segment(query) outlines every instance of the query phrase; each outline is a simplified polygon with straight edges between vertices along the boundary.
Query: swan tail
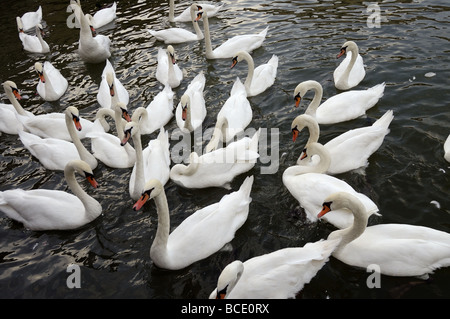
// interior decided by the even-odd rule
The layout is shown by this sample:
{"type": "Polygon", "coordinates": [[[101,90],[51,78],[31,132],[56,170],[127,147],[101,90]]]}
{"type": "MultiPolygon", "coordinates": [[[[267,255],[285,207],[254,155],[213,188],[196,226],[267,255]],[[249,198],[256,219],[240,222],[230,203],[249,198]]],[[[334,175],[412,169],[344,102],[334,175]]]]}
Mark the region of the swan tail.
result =
{"type": "Polygon", "coordinates": [[[382,127],[386,129],[388,129],[388,128],[394,117],[393,112],[392,110],[388,110],[384,115],[375,122],[374,121],[373,126],[377,126],[382,127]]]}
{"type": "Polygon", "coordinates": [[[232,89],[230,94],[231,96],[240,92],[244,92],[246,95],[246,90],[244,85],[241,80],[237,77],[234,84],[233,85],[232,89]]]}
{"type": "Polygon", "coordinates": [[[369,91],[372,91],[373,94],[379,98],[381,98],[384,94],[385,86],[385,82],[384,82],[369,88],[369,91]]]}
{"type": "Polygon", "coordinates": [[[267,34],[269,27],[267,27],[262,31],[261,31],[258,35],[265,38],[267,34]]]}
{"type": "Polygon", "coordinates": [[[247,177],[242,184],[239,190],[239,193],[243,194],[244,197],[250,199],[250,194],[251,192],[254,179],[254,176],[252,175],[247,177]]]}

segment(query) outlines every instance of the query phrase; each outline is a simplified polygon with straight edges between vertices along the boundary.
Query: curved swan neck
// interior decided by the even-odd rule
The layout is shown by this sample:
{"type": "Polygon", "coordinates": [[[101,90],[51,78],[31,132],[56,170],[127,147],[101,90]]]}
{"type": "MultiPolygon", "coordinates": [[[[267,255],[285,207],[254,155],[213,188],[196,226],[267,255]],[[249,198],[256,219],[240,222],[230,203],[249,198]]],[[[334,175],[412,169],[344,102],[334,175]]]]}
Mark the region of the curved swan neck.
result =
{"type": "Polygon", "coordinates": [[[348,82],[349,76],[352,69],[356,61],[359,54],[359,51],[357,47],[355,46],[350,46],[348,47],[351,53],[351,58],[349,63],[342,76],[343,80],[344,78],[346,82],[348,82]]]}
{"type": "Polygon", "coordinates": [[[14,95],[11,88],[10,87],[6,87],[6,84],[4,84],[4,89],[9,100],[15,109],[18,114],[23,115],[25,116],[26,114],[25,110],[23,108],[14,95]]]}
{"type": "Polygon", "coordinates": [[[114,119],[115,113],[112,109],[102,108],[98,110],[96,114],[96,120],[97,118],[103,128],[104,131],[107,132],[110,130],[110,126],[105,117],[108,116],[109,116],[113,119],[114,119]]]}
{"type": "Polygon", "coordinates": [[[248,71],[246,79],[244,83],[244,85],[248,93],[253,79],[254,73],[254,67],[255,69],[254,61],[250,54],[248,52],[244,51],[243,51],[239,53],[239,56],[244,59],[247,63],[248,69],[248,71]]]}
{"type": "Polygon", "coordinates": [[[70,111],[66,111],[65,120],[65,121],[68,131],[73,143],[75,146],[82,160],[86,161],[87,157],[90,157],[91,155],[82,143],[75,129],[72,117],[70,111]]]}
{"type": "Polygon", "coordinates": [[[316,81],[309,81],[308,84],[308,89],[312,90],[314,92],[314,96],[313,99],[309,105],[304,114],[308,114],[314,117],[322,99],[323,93],[323,89],[321,85],[316,81]]]}
{"type": "Polygon", "coordinates": [[[158,224],[156,234],[151,249],[154,249],[154,247],[160,247],[164,249],[166,248],[170,232],[170,219],[168,205],[166,196],[164,190],[160,190],[162,191],[154,198],[157,212],[158,216],[158,224]]]}
{"type": "MultiPolygon", "coordinates": [[[[75,174],[75,167],[72,165],[66,165],[64,171],[64,175],[67,183],[70,189],[74,195],[78,197],[83,204],[85,208],[85,212],[88,220],[93,220],[98,216],[95,214],[93,214],[93,210],[89,209],[89,207],[92,207],[93,201],[97,205],[99,203],[85,192],[81,187],[76,179],[75,174]]],[[[100,212],[101,214],[101,209],[100,212]]]]}
{"type": "Polygon", "coordinates": [[[89,23],[82,10],[80,6],[76,4],[71,4],[71,6],[75,13],[75,15],[78,20],[80,24],[80,32],[83,36],[84,37],[92,37],[91,29],[90,28],[89,23]]]}
{"type": "Polygon", "coordinates": [[[340,203],[339,207],[333,209],[346,208],[350,210],[354,216],[354,220],[352,226],[341,230],[337,230],[330,234],[329,238],[341,238],[341,241],[338,246],[336,250],[343,248],[344,246],[360,236],[366,229],[368,220],[368,216],[365,212],[365,208],[362,203],[358,200],[345,195],[339,198],[340,203]]]}
{"type": "Polygon", "coordinates": [[[331,156],[329,152],[322,144],[316,143],[306,144],[305,151],[307,152],[307,156],[311,159],[312,159],[312,157],[316,155],[320,158],[319,162],[314,165],[315,167],[314,172],[321,173],[326,173],[329,168],[331,164],[331,156]]]}
{"type": "Polygon", "coordinates": [[[222,116],[219,116],[217,120],[211,139],[205,149],[206,152],[209,152],[213,150],[217,149],[218,146],[222,138],[222,142],[226,139],[226,135],[228,127],[228,121],[226,117],[222,116]]]}
{"type": "Polygon", "coordinates": [[[309,132],[309,136],[308,140],[306,144],[307,145],[311,143],[318,142],[319,137],[320,133],[320,129],[319,125],[315,119],[313,117],[309,115],[304,114],[299,116],[294,120],[294,121],[293,125],[299,127],[299,132],[303,127],[307,127],[307,128],[309,132]]]}

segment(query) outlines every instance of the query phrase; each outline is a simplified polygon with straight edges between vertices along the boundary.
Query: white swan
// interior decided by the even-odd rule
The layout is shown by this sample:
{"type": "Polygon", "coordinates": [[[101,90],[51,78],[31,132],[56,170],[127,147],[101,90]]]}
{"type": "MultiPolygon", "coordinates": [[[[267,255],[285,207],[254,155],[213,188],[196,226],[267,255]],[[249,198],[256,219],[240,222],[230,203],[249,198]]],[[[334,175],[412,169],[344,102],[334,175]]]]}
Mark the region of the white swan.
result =
{"type": "Polygon", "coordinates": [[[96,219],[102,212],[102,208],[100,203],[84,191],[78,183],[75,176],[75,172],[86,178],[94,188],[98,185],[88,164],[80,160],[72,160],[66,166],[64,170],[64,175],[67,183],[73,194],[58,190],[37,189],[29,190],[18,189],[8,190],[0,192],[0,211],[4,212],[8,217],[22,223],[27,229],[39,231],[76,229],[85,225],[96,219]]]}
{"type": "Polygon", "coordinates": [[[252,138],[246,137],[231,143],[224,147],[208,153],[198,156],[196,152],[191,153],[189,159],[189,165],[177,164],[172,167],[170,173],[170,179],[177,184],[186,188],[196,188],[219,187],[230,189],[230,182],[237,176],[251,170],[254,166],[258,157],[258,147],[260,131],[256,131],[252,138]]]}
{"type": "Polygon", "coordinates": [[[42,8],[40,5],[37,10],[33,12],[34,11],[27,12],[23,14],[20,18],[22,22],[24,32],[31,29],[34,29],[36,25],[40,24],[42,21],[42,8]]]}
{"type": "Polygon", "coordinates": [[[163,187],[159,181],[155,180],[148,181],[141,197],[132,208],[139,211],[147,200],[154,198],[158,215],[158,224],[156,234],[150,250],[150,257],[156,266],[164,269],[175,270],[184,268],[215,253],[234,238],[236,232],[247,220],[251,199],[250,194],[253,183],[253,175],[245,179],[239,190],[226,195],[218,202],[196,211],[188,217],[170,233],[170,219],[167,199],[163,187]]]}
{"type": "Polygon", "coordinates": [[[164,85],[168,84],[172,88],[178,87],[183,79],[183,73],[182,71],[176,62],[175,55],[175,51],[172,45],[168,45],[166,51],[162,48],[158,48],[157,60],[158,62],[156,71],[155,76],[158,81],[164,85]]]}
{"type": "MultiPolygon", "coordinates": [[[[116,126],[117,136],[106,132],[100,123],[94,122],[95,126],[86,136],[91,139],[91,150],[94,156],[108,167],[115,168],[129,168],[134,166],[136,159],[136,150],[128,143],[121,147],[121,143],[124,137],[124,130],[126,120],[122,119],[122,114],[127,114],[127,110],[126,105],[121,102],[117,103],[113,103],[114,107],[114,121],[116,126]]],[[[104,113],[97,113],[97,119],[101,118],[104,113]]],[[[100,109],[103,110],[110,110],[108,109],[100,109]]]]}
{"type": "Polygon", "coordinates": [[[423,226],[403,224],[380,224],[367,227],[367,216],[361,212],[363,207],[360,201],[349,193],[339,192],[328,196],[323,204],[323,208],[318,215],[319,218],[325,214],[333,214],[334,209],[349,209],[354,215],[354,224],[349,228],[333,231],[327,239],[341,238],[341,242],[332,255],[341,261],[349,265],[366,269],[370,265],[377,265],[379,270],[383,274],[391,276],[412,276],[426,279],[437,269],[450,266],[450,234],[442,231],[423,226]]]}
{"type": "Polygon", "coordinates": [[[147,119],[141,118],[140,122],[140,126],[141,134],[150,134],[164,126],[173,118],[175,112],[173,100],[174,96],[174,93],[169,85],[166,85],[163,90],[160,91],[149,104],[146,108],[148,114],[147,119]]]}
{"type": "Polygon", "coordinates": [[[450,135],[449,135],[444,143],[443,147],[444,149],[444,157],[447,162],[450,162],[450,135]]]}
{"type": "Polygon", "coordinates": [[[42,37],[43,32],[43,28],[41,24],[37,24],[35,27],[35,35],[31,35],[23,32],[23,25],[21,19],[17,16],[17,24],[19,32],[19,39],[21,40],[24,50],[34,53],[49,53],[50,49],[48,44],[42,37]]]}
{"type": "MultiPolygon", "coordinates": [[[[186,8],[182,13],[175,17],[175,9],[174,0],[169,0],[169,22],[187,22],[191,21],[190,8],[190,7],[186,8]]],[[[196,3],[197,7],[197,10],[202,10],[208,12],[208,16],[211,17],[216,16],[219,12],[223,6],[223,3],[222,5],[218,5],[203,3],[196,3]]]]}
{"type": "Polygon", "coordinates": [[[140,121],[147,117],[147,111],[142,106],[134,111],[132,121],[127,123],[124,129],[124,138],[120,145],[125,145],[131,137],[132,138],[134,147],[136,154],[136,161],[132,170],[129,182],[129,189],[130,195],[133,200],[138,200],[144,191],[146,182],[152,179],[156,179],[164,186],[169,179],[170,165],[169,136],[162,126],[156,139],[150,141],[147,146],[143,151],[141,139],[140,121]]]}
{"type": "Polygon", "coordinates": [[[205,152],[209,152],[218,148],[220,142],[228,143],[230,141],[237,135],[243,133],[245,129],[250,123],[252,121],[253,115],[252,109],[250,103],[247,98],[247,94],[244,86],[238,77],[233,86],[229,97],[226,101],[217,115],[216,123],[213,134],[210,141],[205,148],[205,152]]]}
{"type": "Polygon", "coordinates": [[[248,52],[244,51],[240,51],[235,57],[233,57],[231,68],[232,68],[239,62],[243,60],[247,62],[248,67],[248,71],[246,79],[244,83],[247,93],[249,97],[255,96],[263,92],[268,88],[273,85],[277,74],[278,64],[278,56],[274,55],[270,58],[268,62],[260,65],[255,69],[254,60],[248,52]]]}
{"type": "Polygon", "coordinates": [[[298,84],[294,91],[295,106],[299,107],[301,100],[309,90],[314,90],[314,96],[305,113],[314,117],[319,124],[332,124],[351,120],[359,117],[365,115],[367,110],[374,106],[384,94],[385,82],[381,83],[365,90],[351,90],[333,96],[329,98],[321,104],[323,91],[321,84],[313,80],[307,80],[298,84]]]}
{"type": "Polygon", "coordinates": [[[93,16],[89,14],[89,18],[93,27],[97,29],[108,24],[113,21],[117,18],[116,11],[117,13],[117,4],[115,1],[111,6],[101,9],[96,12],[95,12],[93,16]]]}
{"type": "Polygon", "coordinates": [[[358,85],[365,77],[365,69],[362,57],[359,55],[359,51],[358,47],[354,41],[348,41],[343,44],[337,57],[338,58],[345,54],[347,54],[345,58],[334,71],[333,76],[335,87],[340,90],[347,90],[358,85]]]}
{"type": "Polygon", "coordinates": [[[18,89],[16,84],[12,81],[7,80],[2,84],[7,97],[12,104],[8,104],[0,103],[0,132],[13,135],[18,134],[19,130],[23,130],[23,125],[18,119],[16,115],[19,114],[25,117],[32,117],[35,115],[28,111],[24,110],[18,101],[21,97],[18,89]]]}
{"type": "MultiPolygon", "coordinates": [[[[322,144],[316,143],[311,143],[308,147],[308,154],[317,155],[321,160],[310,166],[296,165],[289,167],[283,172],[282,181],[291,194],[299,203],[304,210],[309,221],[312,222],[317,222],[317,213],[321,208],[325,198],[331,194],[340,191],[345,191],[353,194],[359,198],[363,204],[367,215],[369,216],[373,214],[379,215],[377,206],[369,197],[362,193],[356,192],[349,184],[342,180],[332,176],[325,174],[330,164],[331,160],[329,152],[322,144]]],[[[332,214],[325,216],[324,219],[331,224],[338,228],[346,228],[353,224],[353,215],[347,209],[341,209],[332,214]]]]}
{"type": "Polygon", "coordinates": [[[176,122],[181,131],[187,133],[192,132],[201,126],[206,116],[207,112],[204,96],[204,89],[206,81],[203,71],[202,70],[190,83],[181,98],[176,108],[175,112],[176,122]]]}
{"type": "Polygon", "coordinates": [[[199,16],[196,20],[203,19],[205,37],[206,59],[212,59],[233,58],[237,52],[242,51],[246,51],[250,53],[256,49],[261,47],[266,37],[268,30],[268,26],[264,30],[257,34],[250,34],[238,35],[233,37],[229,39],[213,50],[212,48],[208,16],[207,12],[199,11],[199,16]]]}
{"type": "Polygon", "coordinates": [[[46,169],[53,170],[64,170],[67,163],[74,159],[80,159],[88,163],[92,170],[96,168],[98,163],[94,156],[85,148],[77,134],[75,127],[78,131],[82,131],[82,127],[80,123],[80,118],[78,109],[70,105],[64,112],[67,129],[73,142],[55,138],[42,138],[36,135],[23,131],[19,131],[18,135],[25,148],[29,150],[32,155],[37,158],[46,169]]]}
{"type": "MultiPolygon", "coordinates": [[[[353,129],[341,134],[324,144],[331,155],[331,163],[327,173],[333,175],[361,168],[367,167],[369,163],[368,160],[371,155],[379,149],[383,142],[385,137],[390,131],[389,126],[393,119],[393,111],[389,110],[380,118],[370,126],[353,129]]],[[[316,120],[307,114],[303,114],[296,117],[293,121],[291,126],[294,142],[300,131],[307,126],[310,135],[302,154],[298,159],[297,164],[306,166],[308,161],[302,160],[307,152],[308,144],[312,142],[318,142],[320,130],[316,120]]]]}
{"type": "Polygon", "coordinates": [[[191,19],[195,32],[195,33],[182,28],[176,27],[171,28],[163,30],[156,31],[151,29],[146,30],[159,41],[163,41],[166,44],[176,44],[194,41],[201,40],[205,37],[204,36],[196,20],[196,15],[195,11],[198,10],[196,4],[192,4],[190,7],[190,13],[191,19]]]}
{"type": "Polygon", "coordinates": [[[76,17],[80,23],[80,30],[78,50],[79,55],[82,60],[88,63],[99,63],[104,61],[111,56],[110,47],[111,41],[108,36],[101,35],[93,36],[91,30],[88,19],[87,18],[82,11],[81,7],[76,4],[72,4],[70,5],[74,12],[76,17]]]}
{"type": "Polygon", "coordinates": [[[129,102],[129,93],[122,83],[116,76],[115,70],[109,60],[107,58],[106,63],[101,76],[101,80],[97,94],[97,100],[101,107],[105,108],[109,108],[114,109],[111,105],[112,101],[111,96],[111,86],[114,85],[114,94],[116,95],[117,101],[123,102],[127,106],[129,102]]]}
{"type": "Polygon", "coordinates": [[[305,244],[303,247],[291,247],[277,250],[271,253],[258,256],[242,262],[238,260],[232,262],[223,269],[217,281],[217,287],[209,294],[209,299],[288,299],[295,298],[296,294],[302,290],[304,286],[310,282],[328,261],[331,254],[339,242],[339,240],[319,240],[319,241],[305,244]]]}
{"type": "Polygon", "coordinates": [[[35,69],[39,77],[39,81],[37,87],[37,91],[40,96],[46,101],[55,101],[61,98],[63,94],[67,91],[68,86],[68,82],[65,77],[61,74],[59,70],[54,67],[49,61],[45,61],[43,66],[41,62],[35,62],[35,69]]]}

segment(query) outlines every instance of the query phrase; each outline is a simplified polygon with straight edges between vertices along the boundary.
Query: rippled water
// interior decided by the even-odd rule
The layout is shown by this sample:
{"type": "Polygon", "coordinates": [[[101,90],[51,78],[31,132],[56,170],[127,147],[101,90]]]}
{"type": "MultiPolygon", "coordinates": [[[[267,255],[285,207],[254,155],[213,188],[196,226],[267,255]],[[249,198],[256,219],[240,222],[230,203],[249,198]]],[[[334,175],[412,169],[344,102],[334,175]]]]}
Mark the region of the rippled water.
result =
{"type": "MultiPolygon", "coordinates": [[[[333,86],[332,72],[340,61],[335,58],[341,45],[349,39],[357,42],[366,65],[367,75],[358,88],[367,88],[382,82],[387,84],[384,97],[368,113],[368,117],[321,128],[321,141],[325,142],[348,129],[369,125],[391,108],[396,116],[390,127],[391,131],[380,148],[371,158],[365,173],[351,172],[337,176],[374,200],[383,216],[369,223],[403,223],[426,226],[450,232],[450,167],[443,157],[443,143],[450,132],[449,93],[450,61],[449,29],[450,7],[447,1],[384,1],[379,3],[382,18],[380,28],[369,28],[367,23],[369,2],[348,1],[223,1],[225,9],[217,18],[210,18],[213,47],[234,35],[257,31],[269,26],[269,32],[263,46],[252,53],[256,65],[264,63],[275,53],[280,59],[277,78],[274,85],[261,95],[250,98],[254,116],[250,128],[278,128],[280,165],[275,174],[261,174],[261,168],[268,165],[259,162],[249,173],[235,179],[231,187],[236,190],[247,175],[255,175],[249,218],[227,248],[180,271],[168,271],[154,267],[148,253],[156,230],[157,217],[154,203],[149,204],[140,212],[133,211],[128,191],[129,169],[110,169],[102,164],[94,172],[102,187],[88,190],[103,206],[104,212],[98,219],[77,231],[33,232],[6,217],[0,217],[0,298],[206,298],[214,287],[221,269],[235,259],[244,260],[285,247],[300,246],[327,236],[334,228],[324,223],[310,224],[305,221],[296,201],[282,184],[281,177],[284,170],[295,162],[307,137],[305,133],[293,144],[291,137],[290,125],[294,117],[305,110],[294,108],[293,90],[300,81],[315,79],[323,85],[325,99],[339,92],[333,86]],[[72,262],[81,266],[81,289],[70,289],[66,286],[67,268],[72,262]],[[440,208],[433,205],[430,201],[438,201],[440,208]],[[430,72],[436,73],[432,78],[425,75],[430,72]]],[[[99,106],[96,97],[104,64],[89,65],[82,62],[76,52],[79,31],[67,27],[67,3],[49,0],[33,1],[8,2],[8,10],[2,10],[0,81],[14,80],[25,98],[20,102],[24,108],[37,114],[63,111],[69,104],[78,107],[85,118],[93,119],[99,106]],[[16,29],[15,16],[37,9],[39,3],[43,7],[46,35],[51,51],[49,55],[30,54],[23,51],[16,29]],[[69,89],[59,102],[45,103],[36,93],[37,78],[33,68],[35,61],[50,60],[69,81],[69,89]]],[[[118,2],[118,17],[115,22],[98,30],[112,39],[112,63],[118,77],[130,93],[129,110],[148,105],[161,87],[154,77],[157,49],[164,44],[150,37],[145,28],[163,29],[172,25],[168,22],[168,1],[122,1],[118,2]]],[[[366,284],[368,273],[364,270],[352,268],[332,258],[297,297],[307,298],[450,298],[450,269],[439,269],[427,283],[413,278],[381,277],[381,288],[369,289],[366,284]]],[[[227,98],[236,77],[246,78],[246,64],[230,69],[230,60],[205,60],[204,41],[175,45],[179,64],[186,72],[182,85],[176,89],[176,104],[190,81],[202,70],[206,76],[205,96],[208,112],[203,129],[214,126],[217,113],[227,98]]],[[[17,136],[2,134],[0,146],[0,190],[41,188],[67,190],[62,172],[47,171],[23,148],[17,136]]],[[[184,189],[170,182],[165,186],[174,228],[194,211],[217,201],[230,191],[218,188],[198,190],[184,189]]],[[[98,10],[93,2],[83,1],[85,13],[98,10]]],[[[165,128],[171,132],[177,127],[173,119],[165,128]]],[[[176,14],[188,4],[177,4],[176,14]]],[[[143,138],[144,144],[156,135],[150,135],[143,138]]],[[[191,24],[179,23],[186,28],[192,30],[191,24]]],[[[2,91],[2,101],[8,103],[2,91]]],[[[308,95],[304,104],[313,98],[308,95]]]]}

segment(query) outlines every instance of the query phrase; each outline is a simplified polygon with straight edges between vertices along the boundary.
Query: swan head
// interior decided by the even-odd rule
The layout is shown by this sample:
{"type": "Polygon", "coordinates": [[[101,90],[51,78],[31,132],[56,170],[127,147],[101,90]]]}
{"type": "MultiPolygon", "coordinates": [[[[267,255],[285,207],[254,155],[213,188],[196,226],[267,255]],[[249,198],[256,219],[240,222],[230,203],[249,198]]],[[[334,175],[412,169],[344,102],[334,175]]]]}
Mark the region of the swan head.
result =
{"type": "Polygon", "coordinates": [[[18,101],[19,99],[20,101],[21,97],[18,90],[17,85],[16,86],[15,82],[8,80],[3,83],[3,87],[6,93],[12,93],[18,101]]]}
{"type": "Polygon", "coordinates": [[[114,74],[110,71],[109,70],[106,74],[106,80],[110,91],[110,95],[113,96],[115,95],[114,82],[114,74]]]}
{"type": "Polygon", "coordinates": [[[18,30],[20,32],[24,32],[23,28],[23,24],[21,19],[20,17],[16,17],[16,21],[18,30]]]}
{"type": "Polygon", "coordinates": [[[186,94],[185,94],[181,97],[180,102],[180,103],[182,110],[182,120],[185,121],[186,121],[188,114],[188,110],[190,107],[190,97],[186,94]]]}
{"type": "Polygon", "coordinates": [[[36,25],[36,33],[40,32],[42,36],[43,34],[44,36],[44,29],[42,25],[42,23],[41,25],[40,23],[36,25]]]}
{"type": "Polygon", "coordinates": [[[304,114],[297,116],[293,121],[291,125],[291,128],[293,136],[293,141],[295,142],[300,132],[301,131],[307,126],[311,123],[314,123],[314,117],[313,119],[310,115],[304,114]]]}
{"type": "Polygon", "coordinates": [[[147,201],[157,196],[163,192],[164,190],[162,185],[160,181],[156,179],[150,179],[145,185],[144,190],[141,195],[141,196],[137,201],[133,207],[133,210],[137,211],[141,209],[147,201]]]}
{"type": "Polygon", "coordinates": [[[354,195],[344,191],[339,191],[341,192],[336,192],[331,194],[324,199],[322,206],[322,210],[318,213],[317,217],[320,218],[333,210],[346,209],[350,210],[355,216],[355,223],[356,221],[356,217],[361,215],[366,217],[366,224],[367,222],[367,214],[362,212],[365,212],[365,208],[361,201],[354,195]]]}
{"type": "Polygon", "coordinates": [[[67,107],[65,113],[68,118],[72,120],[77,130],[81,132],[82,128],[80,120],[79,111],[76,107],[72,106],[68,106],[70,107],[67,107]]]}
{"type": "Polygon", "coordinates": [[[171,60],[172,64],[176,64],[175,53],[175,51],[172,45],[169,45],[167,48],[167,53],[171,60]]]}
{"type": "Polygon", "coordinates": [[[227,295],[233,288],[236,284],[240,278],[244,270],[244,266],[242,262],[238,260],[236,260],[225,267],[220,275],[218,279],[217,287],[210,295],[209,299],[225,299],[227,295]]]}
{"type": "Polygon", "coordinates": [[[206,19],[208,19],[207,14],[205,11],[201,10],[200,9],[197,13],[197,16],[195,20],[194,21],[196,22],[202,19],[203,17],[204,21],[206,19]]]}
{"type": "Polygon", "coordinates": [[[119,101],[119,102],[116,103],[115,107],[121,112],[122,116],[127,122],[131,122],[132,120],[129,114],[127,107],[125,103],[119,101]]]}
{"type": "Polygon", "coordinates": [[[41,82],[44,83],[45,83],[45,78],[43,72],[43,68],[42,63],[38,62],[36,62],[34,66],[35,66],[35,70],[37,73],[41,82]]]}
{"type": "Polygon", "coordinates": [[[93,25],[93,16],[90,14],[85,14],[85,16],[87,20],[93,37],[97,36],[96,35],[96,31],[93,25]]]}
{"type": "Polygon", "coordinates": [[[88,181],[94,188],[98,188],[99,186],[98,182],[96,181],[94,177],[93,172],[89,164],[82,160],[70,160],[66,165],[65,172],[68,170],[73,170],[82,176],[84,176],[88,181]]]}
{"type": "Polygon", "coordinates": [[[133,121],[126,123],[126,124],[123,130],[124,136],[124,137],[121,141],[121,146],[124,146],[129,140],[131,138],[136,134],[139,132],[139,127],[138,123],[137,123],[133,121]]]}
{"type": "Polygon", "coordinates": [[[302,82],[297,85],[294,91],[294,96],[295,106],[297,109],[300,105],[301,100],[304,96],[310,89],[316,87],[317,85],[321,86],[320,85],[317,81],[312,80],[308,80],[302,82]]]}
{"type": "Polygon", "coordinates": [[[235,67],[237,63],[242,61],[246,56],[250,56],[248,52],[244,51],[241,51],[237,53],[235,57],[232,58],[232,63],[230,67],[230,69],[235,67]]]}
{"type": "Polygon", "coordinates": [[[355,52],[357,56],[358,51],[358,47],[354,41],[346,41],[342,46],[338,55],[337,54],[337,58],[339,58],[344,55],[349,51],[355,52]]]}

